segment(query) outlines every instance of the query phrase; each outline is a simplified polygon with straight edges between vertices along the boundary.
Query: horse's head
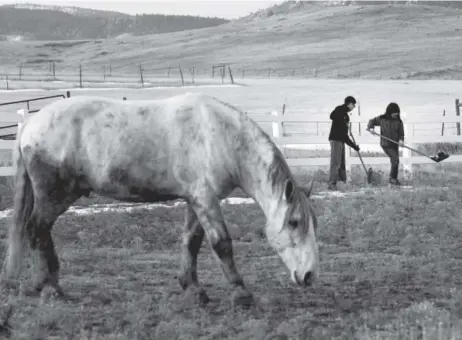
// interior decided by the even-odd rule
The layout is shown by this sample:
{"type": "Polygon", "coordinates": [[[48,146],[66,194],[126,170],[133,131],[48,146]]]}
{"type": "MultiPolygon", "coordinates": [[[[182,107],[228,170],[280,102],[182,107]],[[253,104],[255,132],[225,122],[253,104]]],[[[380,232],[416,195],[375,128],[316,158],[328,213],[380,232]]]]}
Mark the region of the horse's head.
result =
{"type": "Polygon", "coordinates": [[[300,188],[290,179],[285,181],[282,197],[273,211],[272,218],[268,222],[266,230],[268,241],[277,252],[291,273],[291,279],[300,286],[309,286],[317,279],[319,262],[318,253],[318,248],[316,240],[317,219],[309,197],[313,185],[312,181],[309,189],[300,188]]]}

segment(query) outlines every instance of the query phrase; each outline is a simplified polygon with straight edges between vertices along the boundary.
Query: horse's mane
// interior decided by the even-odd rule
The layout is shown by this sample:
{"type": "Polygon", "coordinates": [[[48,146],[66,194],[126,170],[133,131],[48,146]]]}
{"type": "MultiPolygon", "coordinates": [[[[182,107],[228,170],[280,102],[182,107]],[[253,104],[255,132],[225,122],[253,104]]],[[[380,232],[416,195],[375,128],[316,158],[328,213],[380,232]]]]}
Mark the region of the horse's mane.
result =
{"type": "Polygon", "coordinates": [[[272,164],[268,167],[269,172],[268,174],[270,182],[274,190],[280,190],[288,178],[290,179],[294,185],[293,200],[289,214],[292,214],[294,210],[298,207],[302,219],[305,223],[300,224],[300,231],[302,236],[309,234],[310,218],[313,218],[314,226],[316,229],[316,220],[312,206],[309,198],[309,194],[298,182],[294,177],[284,157],[278,147],[270,140],[269,136],[267,136],[268,142],[272,145],[273,155],[274,155],[272,164]]]}
{"type": "MultiPolygon", "coordinates": [[[[298,207],[301,215],[301,219],[306,222],[300,225],[300,231],[303,237],[308,234],[310,225],[310,218],[313,218],[316,228],[316,219],[309,198],[309,193],[303,188],[302,188],[294,177],[284,157],[279,149],[275,144],[267,133],[259,126],[254,121],[249,119],[252,123],[252,127],[260,133],[261,140],[263,140],[271,149],[273,153],[273,161],[268,167],[268,179],[273,189],[273,190],[283,192],[284,188],[282,188],[288,178],[290,179],[294,185],[293,201],[291,208],[290,215],[298,207]]],[[[234,111],[236,111],[243,115],[247,115],[243,111],[228,103],[222,101],[216,97],[212,97],[213,99],[234,111]]]]}

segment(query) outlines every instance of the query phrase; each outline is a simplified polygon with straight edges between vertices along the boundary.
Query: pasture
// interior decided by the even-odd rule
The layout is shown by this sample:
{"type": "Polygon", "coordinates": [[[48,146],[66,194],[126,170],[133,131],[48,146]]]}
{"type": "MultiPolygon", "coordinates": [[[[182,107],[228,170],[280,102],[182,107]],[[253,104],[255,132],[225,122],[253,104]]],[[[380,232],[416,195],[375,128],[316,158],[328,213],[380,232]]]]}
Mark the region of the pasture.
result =
{"type": "Polygon", "coordinates": [[[134,81],[139,82],[139,65],[144,69],[144,77],[148,83],[171,73],[170,83],[173,79],[180,83],[179,66],[183,69],[185,78],[189,78],[189,69],[195,67],[197,74],[211,73],[212,65],[224,63],[231,66],[236,79],[259,77],[329,78],[402,79],[460,79],[461,70],[457,56],[461,48],[460,9],[446,8],[439,6],[426,6],[423,1],[409,6],[387,4],[371,6],[363,5],[336,6],[308,5],[298,9],[288,2],[273,11],[276,15],[257,17],[253,20],[243,19],[215,27],[146,36],[127,36],[100,40],[62,41],[27,41],[18,43],[0,42],[2,53],[1,75],[17,78],[21,64],[23,79],[54,79],[48,61],[56,61],[56,79],[60,80],[71,77],[78,80],[81,64],[84,80],[102,81],[107,73],[112,75],[107,79],[130,76],[134,81]]]}
{"type": "MultiPolygon", "coordinates": [[[[0,332],[5,335],[11,329],[13,339],[259,339],[462,339],[462,259],[461,240],[462,168],[449,162],[416,167],[414,178],[403,189],[365,188],[361,172],[355,170],[343,193],[335,195],[326,193],[326,168],[294,169],[300,181],[306,184],[315,176],[314,198],[319,222],[317,238],[320,246],[321,271],[319,280],[312,288],[302,289],[290,282],[282,264],[262,234],[265,221],[262,211],[249,200],[233,200],[222,205],[234,242],[234,254],[238,268],[258,303],[257,309],[233,310],[229,298],[229,286],[205,242],[199,256],[198,276],[212,300],[204,309],[193,305],[182,294],[176,277],[179,264],[180,233],[184,219],[184,208],[180,205],[165,206],[125,204],[97,197],[79,200],[73,209],[59,218],[53,230],[53,234],[62,265],[61,284],[73,299],[62,301],[44,292],[40,298],[7,295],[8,291],[1,291],[0,332]]],[[[289,115],[291,108],[305,108],[307,113],[323,111],[326,115],[350,93],[361,101],[361,115],[368,117],[382,113],[389,101],[397,101],[405,111],[441,114],[454,115],[454,101],[462,92],[461,83],[446,81],[334,81],[246,80],[245,86],[132,89],[71,89],[72,96],[90,93],[114,98],[151,99],[188,91],[210,93],[249,112],[279,109],[285,101],[289,115]]],[[[58,91],[29,90],[0,92],[0,102],[64,93],[66,89],[58,91]]],[[[3,213],[0,217],[0,237],[4,241],[9,220],[10,188],[4,186],[2,192],[3,213]]],[[[0,242],[0,253],[4,253],[5,243],[0,242]]],[[[242,192],[234,192],[233,197],[243,197],[242,192]]],[[[435,131],[429,129],[429,143],[435,131]]]]}

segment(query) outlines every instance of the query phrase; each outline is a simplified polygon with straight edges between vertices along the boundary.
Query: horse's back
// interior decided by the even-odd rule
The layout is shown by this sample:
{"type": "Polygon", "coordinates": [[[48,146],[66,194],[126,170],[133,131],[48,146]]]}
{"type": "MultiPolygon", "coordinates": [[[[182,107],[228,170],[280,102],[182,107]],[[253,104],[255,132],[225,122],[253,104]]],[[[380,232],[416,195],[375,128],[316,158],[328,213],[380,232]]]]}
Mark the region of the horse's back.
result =
{"type": "Polygon", "coordinates": [[[77,117],[82,120],[95,120],[99,116],[110,113],[110,118],[115,118],[128,117],[137,119],[139,115],[149,114],[152,119],[158,119],[160,124],[164,120],[170,120],[169,125],[175,120],[180,123],[183,123],[186,116],[190,120],[194,120],[201,124],[209,123],[214,120],[217,124],[221,120],[232,121],[238,125],[241,112],[230,105],[220,101],[216,98],[202,93],[184,93],[186,94],[177,95],[164,98],[149,100],[137,100],[133,101],[93,96],[78,96],[56,101],[47,105],[29,119],[35,126],[40,121],[46,120],[51,118],[60,119],[66,118],[70,119],[77,117]],[[193,110],[196,110],[192,116],[193,110]],[[113,117],[117,115],[120,117],[113,117]]]}
{"type": "Polygon", "coordinates": [[[36,156],[46,159],[47,164],[59,169],[59,173],[85,178],[89,186],[96,190],[117,191],[119,196],[128,197],[128,190],[159,190],[164,195],[172,194],[176,195],[185,194],[189,186],[201,182],[213,182],[217,191],[232,182],[232,177],[238,169],[234,143],[239,137],[241,125],[241,112],[212,97],[200,94],[187,94],[163,99],[140,101],[126,101],[86,96],[71,98],[55,102],[47,106],[29,120],[20,141],[22,149],[30,160],[36,156]],[[112,186],[108,183],[119,183],[112,186]]]}

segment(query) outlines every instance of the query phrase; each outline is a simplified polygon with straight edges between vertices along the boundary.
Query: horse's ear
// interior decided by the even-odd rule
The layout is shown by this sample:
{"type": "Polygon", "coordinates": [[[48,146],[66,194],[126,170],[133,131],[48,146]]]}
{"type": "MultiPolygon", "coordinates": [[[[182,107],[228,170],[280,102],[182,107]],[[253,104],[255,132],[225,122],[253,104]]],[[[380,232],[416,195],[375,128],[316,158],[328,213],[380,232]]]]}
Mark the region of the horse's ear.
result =
{"type": "Polygon", "coordinates": [[[309,188],[305,189],[305,193],[308,198],[311,196],[312,191],[314,183],[314,179],[313,179],[310,184],[309,188]]]}
{"type": "Polygon", "coordinates": [[[294,184],[291,179],[287,179],[285,183],[285,188],[284,192],[286,200],[290,203],[292,203],[294,194],[294,184]]]}

